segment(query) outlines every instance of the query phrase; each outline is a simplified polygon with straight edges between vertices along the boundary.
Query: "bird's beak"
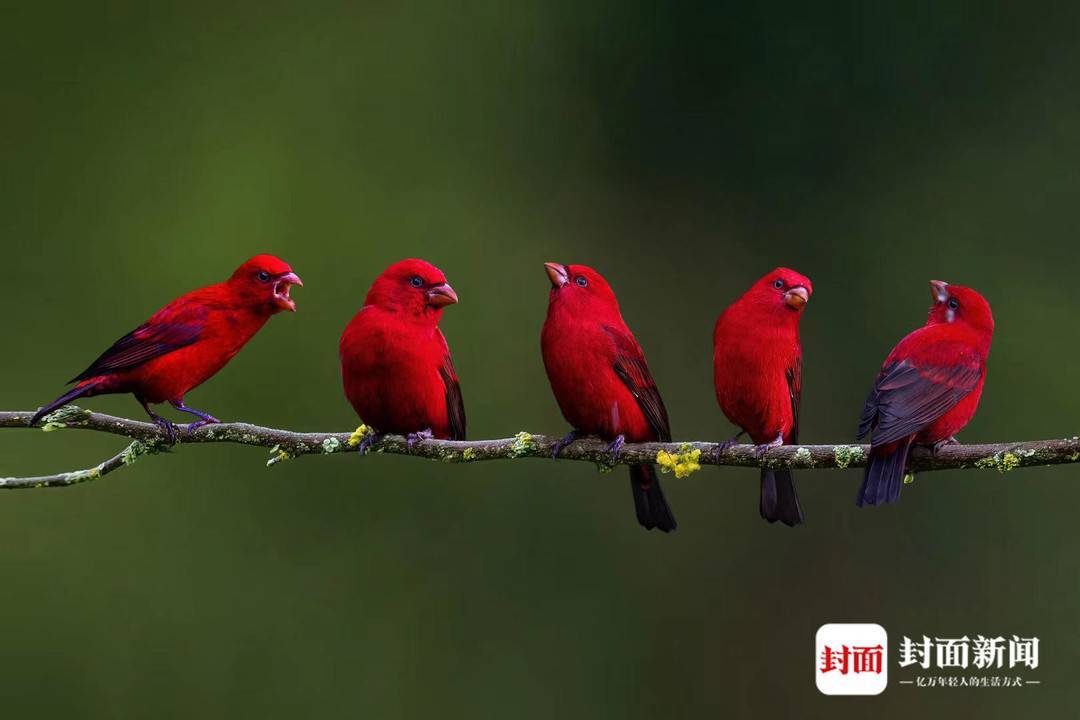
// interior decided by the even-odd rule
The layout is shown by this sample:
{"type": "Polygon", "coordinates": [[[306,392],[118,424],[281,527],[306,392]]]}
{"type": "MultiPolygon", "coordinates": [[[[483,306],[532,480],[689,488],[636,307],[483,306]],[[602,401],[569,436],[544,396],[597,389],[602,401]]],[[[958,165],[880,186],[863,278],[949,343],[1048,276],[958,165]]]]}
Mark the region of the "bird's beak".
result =
{"type": "Polygon", "coordinates": [[[947,299],[949,294],[947,289],[948,283],[938,280],[931,280],[929,283],[931,290],[932,296],[935,302],[945,302],[947,299]]]}
{"type": "Polygon", "coordinates": [[[273,286],[274,297],[279,307],[294,312],[296,309],[295,302],[290,296],[290,289],[292,285],[302,287],[303,283],[299,277],[294,272],[289,272],[278,277],[273,286]]]}
{"type": "Polygon", "coordinates": [[[554,288],[559,288],[567,284],[569,280],[566,266],[556,263],[544,263],[546,271],[554,288]]]}
{"type": "Polygon", "coordinates": [[[809,292],[804,286],[796,286],[789,289],[784,295],[785,304],[792,308],[797,310],[802,308],[809,300],[809,292]]]}
{"type": "Polygon", "coordinates": [[[458,297],[456,293],[450,285],[446,283],[433,286],[429,289],[427,295],[429,304],[437,308],[441,308],[458,302],[458,297]]]}

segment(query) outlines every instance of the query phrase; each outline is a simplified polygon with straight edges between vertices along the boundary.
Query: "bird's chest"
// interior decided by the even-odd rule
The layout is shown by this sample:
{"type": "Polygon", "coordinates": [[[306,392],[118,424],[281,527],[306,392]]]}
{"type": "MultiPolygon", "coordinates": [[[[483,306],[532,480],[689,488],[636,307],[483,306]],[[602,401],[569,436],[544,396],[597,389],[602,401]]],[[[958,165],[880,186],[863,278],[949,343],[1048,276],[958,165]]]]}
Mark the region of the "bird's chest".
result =
{"type": "Polygon", "coordinates": [[[714,376],[717,399],[726,417],[732,422],[751,434],[756,442],[769,442],[779,433],[788,434],[793,426],[794,415],[789,375],[796,366],[796,360],[789,347],[766,338],[757,338],[758,343],[732,342],[718,345],[714,357],[714,376]]]}

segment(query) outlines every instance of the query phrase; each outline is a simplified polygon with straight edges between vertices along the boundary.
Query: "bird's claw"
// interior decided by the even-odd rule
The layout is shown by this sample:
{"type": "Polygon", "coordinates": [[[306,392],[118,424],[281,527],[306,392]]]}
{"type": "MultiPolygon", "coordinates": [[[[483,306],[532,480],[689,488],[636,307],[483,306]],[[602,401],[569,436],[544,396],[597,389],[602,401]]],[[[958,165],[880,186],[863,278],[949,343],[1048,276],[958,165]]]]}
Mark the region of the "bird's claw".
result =
{"type": "Polygon", "coordinates": [[[950,445],[959,444],[959,441],[954,436],[950,436],[933,444],[931,447],[931,454],[936,456],[942,448],[950,445]]]}
{"type": "Polygon", "coordinates": [[[379,440],[379,436],[373,432],[369,432],[363,436],[357,445],[357,450],[361,456],[366,455],[372,446],[379,440]]]}
{"type": "Polygon", "coordinates": [[[433,438],[433,433],[431,429],[426,429],[418,432],[410,433],[406,436],[406,442],[407,450],[411,452],[414,445],[418,442],[431,439],[433,438]]]}
{"type": "Polygon", "coordinates": [[[610,456],[610,461],[613,465],[618,463],[622,447],[625,443],[625,436],[620,434],[608,446],[606,450],[610,456]]]}
{"type": "Polygon", "coordinates": [[[166,442],[171,445],[176,443],[178,439],[178,426],[165,418],[156,415],[153,419],[153,423],[161,430],[165,437],[166,442]]]}
{"type": "Polygon", "coordinates": [[[584,434],[576,430],[574,430],[555,443],[552,449],[552,458],[557,459],[563,449],[581,437],[584,434]]]}
{"type": "Polygon", "coordinates": [[[762,457],[771,450],[783,445],[783,435],[779,434],[773,441],[755,447],[755,451],[760,459],[762,457]]]}
{"type": "Polygon", "coordinates": [[[742,433],[740,433],[732,438],[723,441],[717,444],[713,454],[715,460],[719,461],[722,455],[729,449],[737,444],[740,437],[741,437],[742,433]]]}

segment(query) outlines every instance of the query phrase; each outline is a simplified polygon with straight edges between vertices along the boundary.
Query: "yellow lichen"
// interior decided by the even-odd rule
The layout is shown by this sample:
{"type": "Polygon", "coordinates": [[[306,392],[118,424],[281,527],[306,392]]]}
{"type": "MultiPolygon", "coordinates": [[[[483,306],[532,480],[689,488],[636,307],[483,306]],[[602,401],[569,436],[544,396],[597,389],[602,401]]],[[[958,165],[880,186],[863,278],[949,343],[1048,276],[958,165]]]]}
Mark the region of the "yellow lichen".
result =
{"type": "Polygon", "coordinates": [[[463,461],[469,461],[475,458],[476,454],[473,448],[467,448],[462,452],[462,457],[463,461]]]}
{"type": "Polygon", "coordinates": [[[373,433],[373,430],[365,424],[361,424],[350,436],[347,443],[350,447],[355,447],[359,445],[366,436],[373,433]]]}
{"type": "Polygon", "coordinates": [[[674,473],[677,478],[684,478],[701,469],[699,461],[702,450],[693,448],[688,444],[683,444],[678,453],[673,454],[663,450],[658,451],[656,461],[660,468],[662,473],[674,473]]]}

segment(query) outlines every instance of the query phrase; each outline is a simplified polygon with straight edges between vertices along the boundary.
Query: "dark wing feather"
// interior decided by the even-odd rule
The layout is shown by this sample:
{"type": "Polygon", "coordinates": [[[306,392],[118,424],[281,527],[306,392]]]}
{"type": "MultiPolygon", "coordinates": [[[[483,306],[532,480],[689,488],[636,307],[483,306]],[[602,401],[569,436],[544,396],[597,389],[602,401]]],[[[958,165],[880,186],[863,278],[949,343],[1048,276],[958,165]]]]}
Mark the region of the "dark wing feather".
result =
{"type": "Polygon", "coordinates": [[[444,383],[448,417],[450,428],[450,440],[466,440],[466,418],[460,385],[450,356],[446,355],[439,371],[444,383]]]}
{"type": "Polygon", "coordinates": [[[786,371],[786,377],[791,403],[793,415],[792,426],[790,436],[790,444],[798,444],[801,396],[801,379],[802,359],[800,355],[796,359],[792,367],[786,371]]]}
{"type": "Polygon", "coordinates": [[[665,406],[649,370],[642,351],[635,339],[605,324],[604,331],[614,340],[616,353],[613,369],[635,398],[647,421],[661,442],[671,442],[670,424],[665,406]]]}
{"type": "Polygon", "coordinates": [[[87,368],[70,382],[76,382],[101,375],[132,370],[146,362],[194,343],[206,326],[207,309],[203,307],[191,306],[178,308],[169,308],[158,313],[155,317],[118,340],[87,368]]]}
{"type": "Polygon", "coordinates": [[[873,445],[878,446],[889,444],[919,432],[954,406],[975,388],[982,374],[982,369],[979,363],[948,366],[936,365],[919,367],[906,360],[892,363],[883,369],[867,398],[860,420],[858,437],[863,438],[870,432],[873,445]]]}

